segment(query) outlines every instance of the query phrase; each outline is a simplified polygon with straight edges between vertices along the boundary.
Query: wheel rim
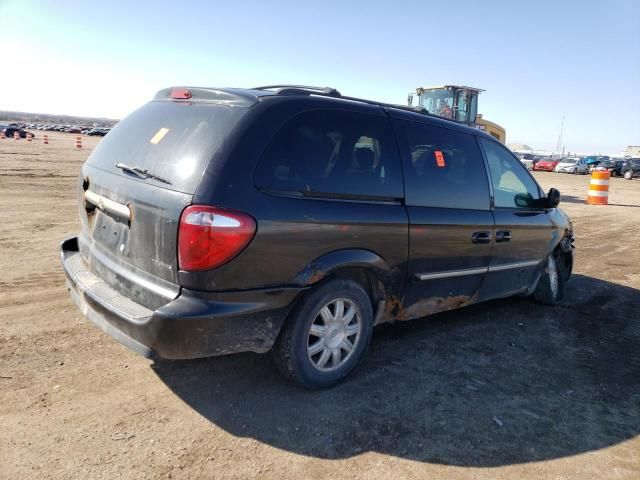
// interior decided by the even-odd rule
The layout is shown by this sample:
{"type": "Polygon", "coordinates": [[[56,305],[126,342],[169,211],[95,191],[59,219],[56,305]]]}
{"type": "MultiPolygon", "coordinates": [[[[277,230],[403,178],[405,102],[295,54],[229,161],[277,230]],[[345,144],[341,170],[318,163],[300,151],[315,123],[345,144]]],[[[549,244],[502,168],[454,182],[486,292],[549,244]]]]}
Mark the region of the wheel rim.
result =
{"type": "Polygon", "coordinates": [[[559,282],[558,271],[556,263],[552,256],[549,256],[548,259],[547,271],[548,271],[550,287],[552,292],[553,298],[557,298],[559,287],[559,282]]]}
{"type": "Polygon", "coordinates": [[[360,341],[362,328],[362,318],[360,310],[357,305],[347,298],[339,298],[331,301],[325,305],[319,310],[310,326],[307,341],[307,355],[315,369],[324,372],[336,370],[346,363],[354,353],[360,341]]]}

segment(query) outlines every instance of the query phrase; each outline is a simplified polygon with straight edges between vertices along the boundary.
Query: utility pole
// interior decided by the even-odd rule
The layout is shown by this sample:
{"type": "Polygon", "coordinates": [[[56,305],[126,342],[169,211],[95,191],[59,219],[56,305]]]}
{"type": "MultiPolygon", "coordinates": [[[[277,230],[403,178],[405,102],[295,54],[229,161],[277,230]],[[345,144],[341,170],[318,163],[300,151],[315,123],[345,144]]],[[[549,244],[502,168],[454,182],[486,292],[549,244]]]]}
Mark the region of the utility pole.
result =
{"type": "Polygon", "coordinates": [[[558,142],[556,148],[556,153],[559,153],[562,142],[563,131],[564,121],[564,116],[563,114],[562,119],[560,133],[558,138],[558,142]]]}

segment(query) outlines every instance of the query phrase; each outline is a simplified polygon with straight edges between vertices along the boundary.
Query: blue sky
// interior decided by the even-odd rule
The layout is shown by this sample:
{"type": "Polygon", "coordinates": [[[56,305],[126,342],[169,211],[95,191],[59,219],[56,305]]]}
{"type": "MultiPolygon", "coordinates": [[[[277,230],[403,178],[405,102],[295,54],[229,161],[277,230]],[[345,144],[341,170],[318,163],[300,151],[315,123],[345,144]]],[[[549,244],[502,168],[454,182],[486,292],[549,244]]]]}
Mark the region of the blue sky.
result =
{"type": "Polygon", "coordinates": [[[291,2],[141,1],[135,2],[103,1],[65,2],[17,0],[0,0],[0,36],[3,54],[0,72],[0,109],[120,117],[148,100],[156,90],[169,85],[250,86],[274,83],[295,83],[336,87],[345,94],[404,104],[408,92],[421,85],[464,84],[486,89],[480,98],[480,113],[507,128],[507,142],[523,142],[540,149],[555,148],[563,114],[565,118],[564,144],[568,150],[602,152],[623,150],[627,144],[640,144],[640,0],[534,1],[413,1],[291,2]]]}

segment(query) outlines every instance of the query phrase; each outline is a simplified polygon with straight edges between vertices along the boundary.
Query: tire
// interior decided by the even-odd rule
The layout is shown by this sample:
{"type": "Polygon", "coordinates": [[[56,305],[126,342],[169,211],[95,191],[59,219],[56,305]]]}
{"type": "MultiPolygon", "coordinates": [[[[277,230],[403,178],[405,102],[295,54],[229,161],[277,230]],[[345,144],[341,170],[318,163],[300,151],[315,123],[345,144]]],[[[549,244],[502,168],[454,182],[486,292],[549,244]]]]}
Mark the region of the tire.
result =
{"type": "Polygon", "coordinates": [[[554,305],[558,303],[564,298],[565,290],[565,277],[561,270],[558,257],[556,253],[552,253],[547,259],[544,271],[534,292],[534,299],[541,304],[550,305],[554,305]]]}
{"type": "Polygon", "coordinates": [[[577,168],[574,168],[571,173],[573,174],[577,174],[577,168]]]}
{"type": "Polygon", "coordinates": [[[626,180],[631,180],[633,176],[633,174],[632,170],[626,170],[623,175],[626,180]]]}
{"type": "Polygon", "coordinates": [[[369,344],[373,328],[373,309],[368,295],[359,284],[350,280],[335,279],[329,280],[315,288],[294,307],[281,332],[272,351],[277,368],[288,380],[310,389],[328,388],[339,383],[352,371],[364,356],[369,344]],[[339,315],[340,310],[339,305],[341,301],[343,306],[343,316],[339,315]],[[347,320],[353,307],[353,319],[347,320]],[[358,324],[358,332],[349,334],[355,330],[358,324]]]}

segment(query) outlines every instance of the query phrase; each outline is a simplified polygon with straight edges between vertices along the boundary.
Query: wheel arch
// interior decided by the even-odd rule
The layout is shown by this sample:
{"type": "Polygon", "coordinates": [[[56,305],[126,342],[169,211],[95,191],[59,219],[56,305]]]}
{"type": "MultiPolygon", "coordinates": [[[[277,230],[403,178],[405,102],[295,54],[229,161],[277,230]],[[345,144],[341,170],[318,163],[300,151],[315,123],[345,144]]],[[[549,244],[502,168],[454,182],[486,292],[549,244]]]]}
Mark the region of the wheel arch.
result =
{"type": "Polygon", "coordinates": [[[382,323],[393,320],[395,311],[400,307],[404,277],[402,268],[393,268],[379,255],[375,252],[363,249],[343,249],[328,253],[310,262],[295,278],[294,283],[304,287],[311,287],[329,279],[341,278],[355,281],[362,286],[370,297],[374,311],[374,324],[382,323]]]}

